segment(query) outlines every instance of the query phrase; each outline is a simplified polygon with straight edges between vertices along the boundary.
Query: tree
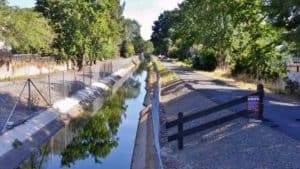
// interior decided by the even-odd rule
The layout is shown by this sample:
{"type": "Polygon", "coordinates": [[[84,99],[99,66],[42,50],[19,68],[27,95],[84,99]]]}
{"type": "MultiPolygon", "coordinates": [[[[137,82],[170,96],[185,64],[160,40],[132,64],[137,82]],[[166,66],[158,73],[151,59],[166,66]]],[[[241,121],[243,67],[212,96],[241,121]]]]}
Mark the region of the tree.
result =
{"type": "MultiPolygon", "coordinates": [[[[154,23],[153,32],[151,40],[154,46],[156,54],[163,54],[183,59],[201,56],[206,59],[217,57],[220,66],[224,67],[225,63],[229,64],[233,74],[241,73],[245,73],[254,77],[269,79],[276,79],[284,70],[282,55],[276,49],[277,45],[284,43],[280,35],[282,31],[272,26],[272,22],[268,17],[268,12],[265,10],[268,3],[264,1],[256,0],[251,1],[243,0],[239,1],[225,0],[205,0],[201,1],[195,0],[188,0],[180,4],[178,9],[171,11],[164,12],[154,23]],[[207,57],[202,55],[208,54],[207,57]]],[[[197,63],[197,65],[205,65],[202,63],[197,63]]],[[[198,58],[198,62],[203,60],[198,58]]]]}
{"type": "Polygon", "coordinates": [[[122,44],[130,43],[134,46],[135,52],[136,53],[142,53],[143,51],[143,46],[144,42],[145,42],[141,36],[141,32],[140,31],[141,27],[139,23],[136,20],[126,19],[124,21],[124,28],[123,41],[127,41],[122,44]]]}
{"type": "Polygon", "coordinates": [[[89,61],[91,63],[92,60],[106,58],[110,58],[116,55],[118,50],[118,44],[120,44],[122,27],[121,23],[122,19],[122,11],[119,0],[85,1],[87,0],[57,0],[47,1],[39,0],[37,3],[36,10],[42,12],[44,16],[48,17],[50,19],[55,31],[58,35],[55,41],[55,46],[64,58],[73,60],[77,62],[79,68],[81,68],[85,61],[89,61]]]}
{"type": "Polygon", "coordinates": [[[118,129],[122,119],[122,114],[126,109],[124,105],[125,103],[125,94],[126,94],[124,90],[119,90],[115,95],[111,97],[106,100],[103,106],[91,120],[87,123],[85,127],[79,130],[77,135],[62,153],[62,161],[61,159],[62,166],[66,166],[70,167],[72,163],[79,159],[85,159],[90,155],[95,158],[95,162],[99,162],[103,159],[109,154],[112,149],[118,145],[118,139],[116,136],[118,129]]]}
{"type": "Polygon", "coordinates": [[[171,45],[171,38],[169,30],[174,26],[174,23],[176,23],[174,15],[175,15],[177,11],[166,11],[159,16],[158,20],[154,22],[153,31],[153,32],[151,36],[151,41],[153,44],[155,50],[154,51],[155,54],[161,54],[168,55],[168,52],[171,45]]]}
{"type": "Polygon", "coordinates": [[[2,27],[0,30],[0,39],[4,40],[7,46],[11,46],[15,52],[20,53],[41,53],[39,54],[48,53],[52,52],[51,46],[54,38],[55,38],[55,34],[52,29],[49,25],[48,20],[43,17],[38,13],[33,11],[30,9],[25,9],[11,8],[8,7],[0,9],[0,17],[1,19],[0,24],[2,27]]]}
{"type": "Polygon", "coordinates": [[[147,54],[152,54],[154,50],[154,49],[153,45],[151,41],[145,41],[143,45],[143,51],[147,54]]]}
{"type": "Polygon", "coordinates": [[[122,46],[121,44],[121,48],[120,50],[121,56],[126,57],[126,58],[131,56],[135,53],[135,49],[132,43],[131,43],[127,41],[123,41],[122,46]]]}
{"type": "Polygon", "coordinates": [[[288,41],[290,46],[291,50],[299,54],[300,50],[300,27],[299,29],[300,23],[300,1],[298,0],[269,0],[265,7],[269,17],[270,22],[276,27],[280,28],[284,28],[286,31],[283,35],[282,33],[282,38],[288,41]]]}

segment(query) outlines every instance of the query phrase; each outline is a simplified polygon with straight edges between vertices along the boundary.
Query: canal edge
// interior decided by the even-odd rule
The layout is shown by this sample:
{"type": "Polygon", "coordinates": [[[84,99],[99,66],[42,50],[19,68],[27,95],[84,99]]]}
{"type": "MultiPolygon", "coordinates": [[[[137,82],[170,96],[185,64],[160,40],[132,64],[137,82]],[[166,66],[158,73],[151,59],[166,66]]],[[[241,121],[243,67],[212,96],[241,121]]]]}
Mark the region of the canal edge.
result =
{"type": "Polygon", "coordinates": [[[160,94],[159,90],[160,86],[159,79],[160,79],[158,74],[154,67],[152,61],[148,65],[148,72],[146,80],[146,89],[147,93],[144,99],[144,109],[140,113],[140,114],[136,136],[134,149],[131,162],[131,169],[162,169],[162,166],[160,158],[160,148],[156,146],[155,141],[155,133],[153,125],[154,124],[153,113],[159,113],[159,93],[160,94]],[[158,112],[152,112],[156,110],[158,110],[158,112]]]}
{"type": "Polygon", "coordinates": [[[102,97],[102,101],[103,100],[119,88],[127,79],[132,72],[139,66],[143,59],[144,58],[140,58],[136,60],[129,65],[115,72],[110,76],[106,78],[99,82],[94,83],[90,86],[84,89],[79,91],[74,95],[69,98],[60,101],[51,108],[48,109],[21,125],[16,127],[0,136],[0,143],[1,147],[0,152],[0,169],[13,169],[18,167],[26,158],[29,155],[37,149],[41,145],[47,140],[51,137],[60,129],[67,124],[72,119],[77,117],[81,115],[84,110],[84,106],[86,106],[81,104],[88,101],[92,101],[98,98],[102,97]],[[15,140],[20,140],[20,144],[19,147],[15,148],[12,145],[15,140]],[[72,109],[68,109],[65,107],[71,107],[65,104],[71,101],[72,109]],[[42,123],[45,121],[39,121],[39,120],[47,119],[43,125],[42,123]],[[58,105],[64,106],[62,107],[56,105],[58,105]],[[38,122],[41,124],[35,124],[38,122]]]}

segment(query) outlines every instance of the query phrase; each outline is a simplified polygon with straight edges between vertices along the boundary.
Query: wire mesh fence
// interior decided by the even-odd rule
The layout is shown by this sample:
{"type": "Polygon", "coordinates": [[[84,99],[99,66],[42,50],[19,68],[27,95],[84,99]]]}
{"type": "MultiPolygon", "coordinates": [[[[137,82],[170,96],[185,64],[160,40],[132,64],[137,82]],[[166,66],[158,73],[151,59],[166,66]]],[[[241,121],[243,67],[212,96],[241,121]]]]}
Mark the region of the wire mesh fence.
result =
{"type": "Polygon", "coordinates": [[[0,82],[0,134],[9,129],[22,123],[41,112],[57,101],[70,96],[79,90],[95,82],[99,81],[114,72],[126,66],[134,61],[139,56],[137,56],[125,59],[121,59],[99,62],[95,64],[82,67],[81,71],[75,70],[71,70],[45,74],[28,79],[4,82],[0,82]]]}

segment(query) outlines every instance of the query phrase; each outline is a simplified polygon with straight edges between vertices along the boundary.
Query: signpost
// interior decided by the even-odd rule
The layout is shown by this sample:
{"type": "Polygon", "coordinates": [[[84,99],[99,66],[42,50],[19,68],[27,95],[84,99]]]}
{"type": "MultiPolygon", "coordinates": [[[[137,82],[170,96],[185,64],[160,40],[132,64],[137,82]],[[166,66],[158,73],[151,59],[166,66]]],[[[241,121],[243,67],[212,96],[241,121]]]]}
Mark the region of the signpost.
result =
{"type": "Polygon", "coordinates": [[[247,107],[248,111],[252,112],[256,114],[256,119],[259,120],[263,120],[263,108],[264,102],[263,104],[264,94],[264,86],[262,84],[258,84],[257,87],[257,95],[249,96],[248,95],[247,103],[247,107]]]}
{"type": "Polygon", "coordinates": [[[249,96],[248,98],[247,107],[248,111],[255,112],[253,113],[258,113],[259,109],[259,96],[249,96]]]}

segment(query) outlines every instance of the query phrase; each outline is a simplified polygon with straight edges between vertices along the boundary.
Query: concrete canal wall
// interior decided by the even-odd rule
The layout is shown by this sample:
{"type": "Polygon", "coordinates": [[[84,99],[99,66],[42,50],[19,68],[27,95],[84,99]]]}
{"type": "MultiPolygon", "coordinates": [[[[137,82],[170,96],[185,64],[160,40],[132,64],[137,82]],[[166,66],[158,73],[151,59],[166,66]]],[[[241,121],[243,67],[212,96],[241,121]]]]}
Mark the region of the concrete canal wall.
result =
{"type": "Polygon", "coordinates": [[[134,60],[131,64],[113,73],[112,75],[107,77],[99,82],[95,82],[90,86],[77,92],[72,96],[54,103],[52,107],[29,120],[23,124],[16,127],[0,136],[0,169],[12,169],[16,168],[26,159],[30,156],[30,153],[34,151],[52,136],[60,129],[71,120],[78,117],[87,109],[94,111],[100,109],[104,100],[118,89],[128,78],[137,67],[141,61],[139,60],[134,60]]]}

